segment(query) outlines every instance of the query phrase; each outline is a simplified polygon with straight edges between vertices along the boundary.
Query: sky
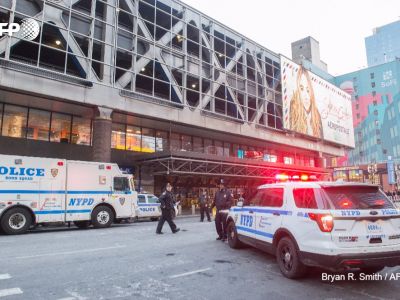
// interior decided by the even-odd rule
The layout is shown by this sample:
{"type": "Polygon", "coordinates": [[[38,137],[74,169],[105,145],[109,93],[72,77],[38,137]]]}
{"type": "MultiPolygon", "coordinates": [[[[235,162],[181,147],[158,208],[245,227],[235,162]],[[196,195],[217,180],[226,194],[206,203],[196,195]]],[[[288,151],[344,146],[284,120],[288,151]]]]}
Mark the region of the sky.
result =
{"type": "Polygon", "coordinates": [[[328,72],[335,76],[355,71],[367,67],[364,38],[371,35],[373,28],[400,20],[400,0],[336,0],[332,1],[322,0],[304,0],[300,1],[292,0],[248,0],[244,1],[232,0],[182,0],[187,4],[260,44],[268,49],[291,58],[291,43],[310,35],[319,42],[321,60],[328,64],[328,72]]]}

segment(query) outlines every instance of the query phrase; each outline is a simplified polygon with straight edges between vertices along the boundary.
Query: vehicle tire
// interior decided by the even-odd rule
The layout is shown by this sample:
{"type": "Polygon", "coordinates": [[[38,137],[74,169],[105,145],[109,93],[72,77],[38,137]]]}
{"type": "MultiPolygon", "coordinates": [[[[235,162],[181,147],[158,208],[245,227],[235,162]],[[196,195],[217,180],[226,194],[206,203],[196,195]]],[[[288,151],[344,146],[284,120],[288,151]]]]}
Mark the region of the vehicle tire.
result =
{"type": "Polygon", "coordinates": [[[243,247],[245,245],[239,240],[235,224],[232,220],[228,225],[227,228],[227,237],[229,246],[234,249],[239,249],[243,247]]]}
{"type": "Polygon", "coordinates": [[[285,277],[292,279],[303,277],[308,268],[300,261],[295,244],[290,238],[284,236],[278,243],[276,253],[276,257],[280,270],[285,277]]]}
{"type": "Polygon", "coordinates": [[[160,219],[157,217],[153,217],[149,219],[152,221],[157,221],[160,219]]]}
{"type": "Polygon", "coordinates": [[[90,221],[74,221],[74,225],[79,228],[82,229],[87,229],[90,225],[90,221]]]}
{"type": "Polygon", "coordinates": [[[95,229],[96,228],[105,228],[110,227],[114,220],[114,214],[112,210],[107,206],[102,205],[95,208],[92,213],[92,223],[95,229]]]}
{"type": "Polygon", "coordinates": [[[10,235],[22,234],[26,232],[32,224],[32,219],[31,215],[28,210],[20,207],[16,207],[18,208],[13,208],[7,211],[2,217],[0,222],[0,226],[4,233],[10,235]]]}

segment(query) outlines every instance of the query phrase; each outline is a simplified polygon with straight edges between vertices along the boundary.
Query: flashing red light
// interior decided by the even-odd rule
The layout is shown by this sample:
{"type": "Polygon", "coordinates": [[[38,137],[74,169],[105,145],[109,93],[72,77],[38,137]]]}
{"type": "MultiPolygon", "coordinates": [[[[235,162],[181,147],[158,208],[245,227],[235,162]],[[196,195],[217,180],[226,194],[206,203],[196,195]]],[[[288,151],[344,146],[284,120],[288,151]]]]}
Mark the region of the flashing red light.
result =
{"type": "Polygon", "coordinates": [[[309,218],[312,220],[316,221],[319,227],[322,232],[331,232],[333,229],[334,224],[332,215],[328,214],[322,214],[312,213],[308,213],[309,218]]]}
{"type": "Polygon", "coordinates": [[[309,180],[315,180],[316,181],[317,180],[317,176],[315,175],[310,175],[309,178],[309,180]]]}
{"type": "Polygon", "coordinates": [[[348,260],[344,262],[344,264],[349,265],[361,265],[362,263],[362,261],[360,260],[348,260]]]}
{"type": "Polygon", "coordinates": [[[301,181],[306,181],[310,178],[309,177],[308,175],[301,175],[301,181]]]}
{"type": "Polygon", "coordinates": [[[111,166],[109,165],[107,166],[106,167],[107,170],[111,170],[111,166]]]}
{"type": "Polygon", "coordinates": [[[292,178],[292,180],[300,180],[300,176],[298,175],[293,175],[292,178]]]}
{"type": "Polygon", "coordinates": [[[374,205],[379,206],[384,206],[386,202],[384,201],[386,200],[380,199],[376,200],[375,199],[374,205]]]}
{"type": "Polygon", "coordinates": [[[56,164],[59,166],[63,166],[65,164],[61,161],[60,161],[56,164]]]}
{"type": "Polygon", "coordinates": [[[289,176],[285,174],[278,174],[275,176],[276,180],[283,181],[287,181],[289,178],[289,176]]]}
{"type": "Polygon", "coordinates": [[[347,199],[344,199],[339,202],[339,206],[342,208],[351,208],[353,206],[353,202],[347,199]]]}

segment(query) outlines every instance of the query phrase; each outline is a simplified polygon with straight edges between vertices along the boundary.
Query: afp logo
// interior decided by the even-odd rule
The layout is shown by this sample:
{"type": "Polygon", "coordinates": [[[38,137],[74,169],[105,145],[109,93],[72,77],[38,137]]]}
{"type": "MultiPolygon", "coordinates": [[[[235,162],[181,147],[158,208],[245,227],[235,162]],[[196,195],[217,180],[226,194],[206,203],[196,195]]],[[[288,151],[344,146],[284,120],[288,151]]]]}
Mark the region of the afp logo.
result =
{"type": "Polygon", "coordinates": [[[40,27],[39,23],[35,20],[31,18],[26,18],[21,21],[21,24],[15,23],[0,23],[0,37],[7,34],[10,37],[16,34],[17,37],[30,41],[32,41],[37,38],[40,32],[40,27]]]}

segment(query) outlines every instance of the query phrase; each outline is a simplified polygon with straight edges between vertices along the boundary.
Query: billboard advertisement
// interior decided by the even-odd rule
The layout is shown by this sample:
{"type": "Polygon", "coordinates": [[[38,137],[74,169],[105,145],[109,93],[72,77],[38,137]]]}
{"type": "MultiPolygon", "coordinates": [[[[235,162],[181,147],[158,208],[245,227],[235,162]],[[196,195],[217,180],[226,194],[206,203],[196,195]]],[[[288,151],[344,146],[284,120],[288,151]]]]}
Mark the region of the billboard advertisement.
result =
{"type": "Polygon", "coordinates": [[[351,96],[340,89],[285,57],[281,56],[281,68],[284,128],[296,132],[350,147],[354,147],[354,133],[351,100],[351,96]]]}

